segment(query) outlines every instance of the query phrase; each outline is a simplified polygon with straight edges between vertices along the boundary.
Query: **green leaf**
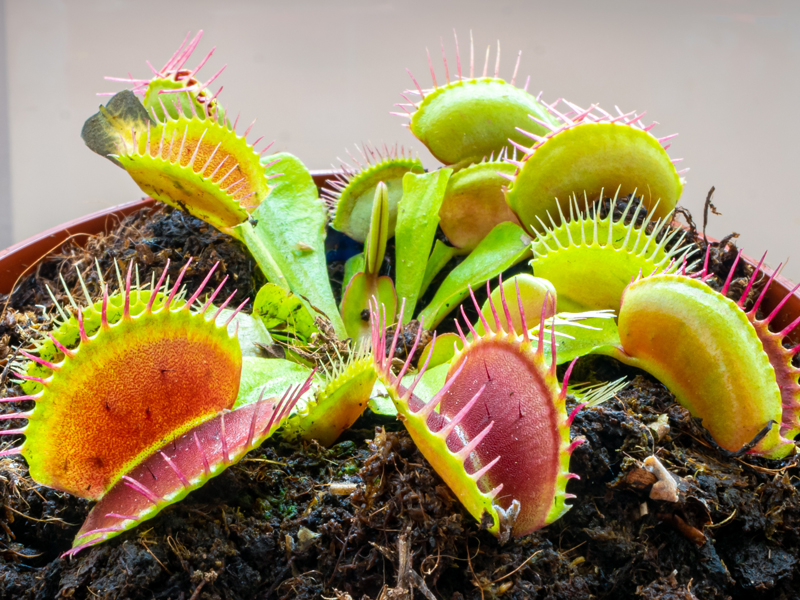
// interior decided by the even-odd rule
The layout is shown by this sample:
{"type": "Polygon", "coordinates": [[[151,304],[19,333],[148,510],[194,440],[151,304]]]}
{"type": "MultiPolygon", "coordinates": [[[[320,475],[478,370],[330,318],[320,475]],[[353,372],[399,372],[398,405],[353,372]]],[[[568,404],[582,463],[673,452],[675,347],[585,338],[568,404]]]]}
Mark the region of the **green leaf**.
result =
{"type": "Polygon", "coordinates": [[[282,396],[289,386],[300,384],[306,381],[311,372],[310,368],[282,359],[269,359],[250,357],[244,357],[242,367],[239,392],[233,409],[257,401],[263,392],[263,398],[282,396]]]}
{"type": "MultiPolygon", "coordinates": [[[[368,406],[374,414],[393,417],[397,415],[397,410],[392,400],[385,393],[385,388],[383,394],[379,395],[373,395],[368,402],[368,406]]],[[[375,385],[383,385],[378,383],[375,385]]]]}
{"type": "Polygon", "coordinates": [[[458,335],[454,333],[445,333],[438,336],[435,344],[429,343],[420,355],[418,362],[418,367],[427,363],[429,370],[439,366],[443,364],[451,362],[457,350],[463,349],[463,343],[458,335]]]}
{"type": "Polygon", "coordinates": [[[233,232],[246,246],[251,255],[253,256],[262,272],[268,281],[281,287],[289,290],[289,284],[280,268],[273,257],[272,253],[273,249],[263,234],[257,232],[250,222],[247,221],[234,228],[233,232]]]}
{"type": "Polygon", "coordinates": [[[312,334],[318,331],[314,321],[314,316],[299,297],[275,284],[267,283],[259,291],[254,302],[253,311],[253,316],[258,317],[266,328],[274,333],[280,332],[286,336],[293,336],[305,342],[309,341],[312,334]]]}
{"type": "MultiPolygon", "coordinates": [[[[238,314],[228,326],[228,331],[230,335],[236,334],[239,340],[241,351],[243,356],[251,356],[255,357],[261,355],[261,351],[258,345],[268,346],[273,344],[272,337],[262,321],[254,316],[240,312],[238,314]]],[[[218,326],[223,326],[228,320],[234,311],[230,309],[223,309],[217,318],[216,322],[218,326]]],[[[207,312],[216,311],[216,307],[210,306],[207,312]]]]}
{"type": "Polygon", "coordinates": [[[365,274],[376,275],[382,265],[389,236],[389,211],[388,190],[386,184],[379,182],[376,189],[373,201],[372,214],[369,233],[365,245],[365,274]]]}
{"type": "Polygon", "coordinates": [[[424,295],[432,281],[447,264],[451,259],[457,255],[467,253],[459,248],[451,247],[437,239],[430,257],[429,257],[422,285],[419,294],[420,296],[424,295]]]}
{"type": "MultiPolygon", "coordinates": [[[[450,364],[442,364],[434,368],[429,368],[423,375],[413,392],[417,397],[426,402],[432,398],[444,385],[450,364]]],[[[393,417],[397,415],[398,411],[379,379],[375,384],[368,406],[375,414],[393,417]]],[[[406,387],[411,386],[418,373],[405,375],[401,384],[406,387]]]]}
{"type": "Polygon", "coordinates": [[[261,261],[252,248],[266,252],[283,277],[285,282],[271,280],[269,273],[264,274],[274,283],[287,287],[324,313],[330,320],[337,335],[343,338],[346,334],[344,325],[338,312],[328,278],[324,244],[325,238],[326,212],[318,196],[318,190],[308,170],[300,160],[288,153],[281,153],[261,160],[269,164],[279,158],[277,163],[265,168],[265,176],[281,174],[273,180],[274,187],[269,195],[252,214],[252,220],[256,221],[255,228],[249,221],[237,227],[243,240],[261,265],[261,261]]]}
{"type": "Polygon", "coordinates": [[[353,278],[357,273],[364,272],[365,268],[365,258],[364,253],[359,253],[348,259],[345,263],[343,281],[343,288],[346,288],[353,278]]]}
{"type": "Polygon", "coordinates": [[[463,262],[450,272],[436,293],[430,304],[419,314],[419,318],[424,320],[425,327],[429,329],[436,327],[448,313],[456,307],[468,294],[468,286],[477,287],[514,265],[531,256],[530,244],[531,240],[519,226],[509,221],[497,225],[492,230],[463,262]]]}
{"type": "Polygon", "coordinates": [[[398,298],[405,298],[406,304],[404,322],[410,321],[422,288],[427,265],[439,220],[438,214],[452,169],[442,169],[421,175],[407,173],[403,178],[403,197],[399,205],[398,216],[395,235],[396,245],[396,287],[398,298]]]}

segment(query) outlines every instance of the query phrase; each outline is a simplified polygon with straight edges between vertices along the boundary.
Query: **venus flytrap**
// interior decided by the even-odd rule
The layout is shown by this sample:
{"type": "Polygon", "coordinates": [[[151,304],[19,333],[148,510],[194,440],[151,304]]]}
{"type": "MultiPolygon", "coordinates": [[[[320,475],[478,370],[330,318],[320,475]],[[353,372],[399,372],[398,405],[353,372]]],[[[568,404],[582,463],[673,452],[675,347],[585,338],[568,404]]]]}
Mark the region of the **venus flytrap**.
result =
{"type": "Polygon", "coordinates": [[[526,229],[555,211],[554,202],[567,209],[573,194],[585,194],[592,203],[601,198],[603,190],[617,189],[617,193],[626,196],[639,191],[649,214],[657,218],[666,218],[673,210],[682,192],[683,180],[674,165],[682,159],[671,159],[665,150],[670,146],[667,142],[678,134],[657,138],[649,132],[655,123],[645,126],[641,120],[645,113],[629,112],[612,115],[596,105],[584,109],[564,100],[545,106],[551,119],[547,121],[531,114],[527,125],[518,126],[518,130],[534,144],[529,147],[514,141],[513,145],[524,154],[522,161],[508,160],[517,167],[507,193],[507,202],[526,229]]]}
{"type": "Polygon", "coordinates": [[[686,234],[680,228],[670,229],[672,213],[663,218],[655,220],[651,212],[644,213],[644,204],[629,201],[620,217],[614,218],[613,208],[621,191],[618,187],[609,212],[605,217],[601,217],[599,209],[584,202],[583,211],[576,198],[569,203],[568,218],[558,204],[554,215],[549,212],[535,224],[529,225],[536,235],[532,243],[533,258],[530,263],[534,274],[551,282],[558,292],[559,306],[567,311],[598,310],[618,310],[623,289],[641,272],[646,275],[677,270],[685,259],[691,258],[697,250],[685,244],[686,234]],[[642,224],[637,224],[642,215],[642,224]]]}
{"type": "MultiPolygon", "coordinates": [[[[485,334],[479,335],[465,319],[473,338],[468,339],[459,328],[462,345],[449,365],[444,386],[427,402],[413,394],[428,365],[423,365],[414,381],[408,387],[401,382],[411,365],[409,357],[396,376],[391,367],[400,327],[389,342],[383,316],[373,307],[373,350],[378,376],[385,385],[402,421],[420,450],[475,519],[488,525],[488,529],[502,540],[527,534],[559,518],[570,508],[564,502],[572,497],[565,489],[569,479],[577,476],[569,473],[569,455],[581,441],[569,442],[569,425],[578,409],[567,415],[565,405],[570,367],[562,386],[556,379],[555,347],[546,361],[544,351],[544,328],[540,328],[537,340],[530,339],[524,317],[522,331],[506,330],[492,302],[492,326],[481,316],[485,334]]],[[[504,295],[500,294],[506,323],[514,323],[504,295]]],[[[409,355],[413,356],[419,340],[419,334],[409,355]]]]}
{"type": "Polygon", "coordinates": [[[130,91],[120,92],[85,123],[82,135],[90,149],[110,159],[128,172],[144,192],[161,201],[186,211],[244,242],[269,281],[293,291],[324,312],[338,335],[346,336],[328,280],[324,251],[326,212],[308,170],[297,158],[285,153],[262,160],[261,156],[270,148],[271,143],[257,153],[255,148],[263,138],[247,142],[253,123],[241,135],[237,134],[238,117],[232,124],[221,112],[202,86],[180,69],[199,40],[199,35],[185,49],[181,48],[151,82],[130,80],[136,92],[145,92],[145,105],[130,91]],[[172,99],[171,107],[164,103],[162,96],[172,99]],[[270,183],[274,178],[283,178],[276,184],[270,183]],[[160,112],[153,103],[157,97],[160,112]],[[268,194],[271,202],[263,203],[268,194]]]}
{"type": "Polygon", "coordinates": [[[504,161],[505,151],[496,159],[492,156],[456,171],[450,178],[439,213],[441,229],[451,244],[463,251],[472,251],[498,223],[507,222],[520,223],[505,201],[504,188],[507,181],[502,174],[513,175],[514,166],[504,161]]]}
{"type": "Polygon", "coordinates": [[[399,203],[403,194],[403,176],[408,172],[420,174],[425,172],[419,158],[413,156],[402,147],[394,146],[390,148],[384,145],[383,150],[366,145],[362,148],[356,147],[362,158],[350,156],[352,164],[341,161],[341,171],[326,184],[331,187],[322,190],[322,196],[332,216],[331,226],[359,242],[366,242],[370,224],[374,196],[378,184],[382,183],[387,187],[388,203],[388,238],[394,237],[399,203]]]}
{"type": "Polygon", "coordinates": [[[17,374],[28,394],[3,401],[36,401],[33,411],[3,414],[5,420],[28,419],[28,426],[1,432],[5,435],[25,435],[24,444],[2,452],[3,457],[19,453],[28,461],[31,477],[40,484],[98,501],[76,539],[70,554],[109,539],[151,518],[239,460],[282,426],[286,435],[332,443],[364,410],[376,376],[370,358],[362,352],[316,376],[316,370],[284,360],[245,356],[234,320],[243,318],[247,329],[255,329],[250,316],[226,309],[234,294],[218,307],[212,306],[226,280],[202,303],[199,298],[216,265],[190,299],[185,298],[180,286],[191,259],[169,291],[165,268],[157,282],[147,286],[134,285],[132,262],[120,293],[110,294],[105,283],[103,299],[80,306],[67,291],[78,316],[70,317],[65,307],[55,304],[63,319],[49,338],[38,343],[35,352],[20,351],[29,362],[17,374]],[[305,407],[292,414],[296,405],[305,407]]]}
{"type": "MultiPolygon", "coordinates": [[[[260,156],[246,140],[247,131],[241,138],[227,123],[193,113],[180,113],[178,117],[159,122],[152,119],[133,93],[125,90],[116,95],[83,125],[82,137],[90,149],[125,169],[144,192],[163,202],[186,211],[225,232],[236,236],[235,227],[246,221],[271,190],[260,156]]],[[[276,267],[265,262],[265,274],[273,280],[284,277],[276,267]]]]}
{"type": "Polygon", "coordinates": [[[227,116],[208,87],[220,72],[202,84],[195,76],[207,57],[193,70],[183,68],[199,41],[199,33],[148,80],[126,79],[134,88],[117,94],[86,123],[82,135],[90,148],[125,169],[146,193],[202,219],[244,242],[270,282],[259,291],[251,316],[214,304],[222,286],[201,300],[204,284],[188,298],[180,285],[188,264],[171,288],[165,276],[141,286],[131,265],[114,294],[102,280],[103,298],[90,298],[80,306],[67,289],[72,310],[55,302],[60,318],[50,337],[20,352],[29,361],[18,369],[25,395],[3,401],[36,401],[33,410],[0,415],[29,425],[0,433],[26,436],[23,444],[0,454],[23,454],[36,482],[96,501],[69,555],[129,530],[208,481],[281,429],[284,440],[314,439],[327,446],[355,422],[371,401],[379,379],[412,439],[469,513],[502,540],[523,536],[560,518],[567,510],[570,455],[581,440],[570,441],[569,426],[580,407],[609,399],[624,383],[568,388],[572,363],[559,383],[556,366],[593,352],[644,369],[662,381],[725,449],[778,458],[791,454],[800,425],[800,371],[791,363],[800,346],[783,346],[799,319],[777,333],[768,328],[786,299],[769,316],[758,316],[766,286],[751,309],[742,309],[756,278],[755,273],[738,303],[727,298],[733,271],[719,294],[706,285],[708,267],[692,276],[694,247],[669,223],[683,183],[666,151],[668,138],[654,138],[636,113],[613,116],[595,106],[585,110],[566,102],[547,105],[515,86],[498,78],[499,54],[493,77],[475,77],[473,50],[466,78],[457,52],[457,80],[438,85],[406,94],[410,130],[448,167],[425,174],[419,161],[396,149],[368,149],[323,194],[333,213],[333,226],[366,246],[346,263],[342,307],[336,307],[325,258],[326,207],[307,168],[295,157],[286,153],[263,157],[227,116]],[[398,369],[394,359],[402,331],[438,274],[458,255],[463,255],[416,317],[431,330],[470,295],[479,322],[456,322],[457,333],[437,335],[416,364],[423,326],[398,369]],[[394,279],[379,275],[391,236],[395,236],[394,279]],[[274,342],[284,345],[286,359],[263,359],[257,350],[274,342]],[[593,202],[613,188],[617,193],[606,218],[593,202]],[[632,197],[619,219],[612,216],[619,195],[632,197]],[[527,258],[534,272],[502,276],[527,258]],[[471,289],[485,283],[488,299],[480,307],[471,289]],[[580,403],[568,416],[565,402],[571,393],[580,403]],[[439,226],[449,241],[435,239],[439,226]]]}
{"type": "MultiPolygon", "coordinates": [[[[499,41],[493,75],[488,77],[490,48],[487,49],[485,62],[481,76],[476,76],[473,43],[470,35],[469,76],[462,72],[462,63],[456,36],[456,71],[451,82],[448,63],[442,47],[446,83],[440,86],[428,54],[433,89],[423,89],[409,72],[415,87],[402,94],[406,102],[398,105],[404,112],[395,114],[409,119],[408,127],[419,140],[424,143],[434,156],[446,165],[468,164],[479,161],[493,154],[498,155],[502,150],[513,151],[512,141],[522,144],[527,138],[517,130],[518,124],[528,122],[528,115],[533,115],[550,126],[556,127],[559,121],[533,96],[527,92],[528,83],[521,89],[515,86],[521,53],[518,59],[510,83],[499,78],[500,60],[500,48],[499,41]]],[[[535,133],[545,135],[550,127],[534,124],[535,133]]]]}
{"type": "Polygon", "coordinates": [[[758,274],[756,270],[738,302],[726,297],[736,264],[732,268],[720,294],[704,283],[708,275],[708,252],[703,269],[694,276],[687,276],[685,268],[679,273],[654,275],[637,279],[624,290],[619,313],[619,343],[598,348],[597,352],[610,355],[625,363],[642,368],[661,380],[693,415],[703,419],[703,424],[720,446],[735,453],[757,441],[749,452],[772,458],[782,458],[796,451],[793,439],[797,434],[800,405],[797,401],[798,371],[790,362],[798,347],[784,349],[782,341],[797,324],[797,320],[780,332],[771,332],[768,325],[782,307],[782,303],[764,319],[757,319],[758,309],[771,280],[767,284],[752,309],[746,312],[742,308],[758,274]]]}

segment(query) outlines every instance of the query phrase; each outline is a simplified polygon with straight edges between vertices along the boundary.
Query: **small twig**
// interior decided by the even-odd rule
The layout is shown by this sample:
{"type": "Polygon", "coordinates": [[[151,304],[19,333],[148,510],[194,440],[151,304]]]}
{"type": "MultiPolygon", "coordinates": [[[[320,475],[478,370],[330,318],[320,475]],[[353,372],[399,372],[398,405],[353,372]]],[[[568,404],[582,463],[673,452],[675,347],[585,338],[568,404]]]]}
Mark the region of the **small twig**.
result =
{"type": "MultiPolygon", "coordinates": [[[[706,228],[708,220],[708,214],[709,208],[714,215],[722,215],[717,210],[715,206],[711,200],[715,190],[715,186],[712,186],[709,191],[706,198],[704,206],[703,217],[703,239],[706,240],[706,228]]],[[[708,245],[707,240],[705,245],[708,245]]]]}
{"type": "Polygon", "coordinates": [[[417,572],[410,568],[409,577],[413,585],[429,600],[437,600],[435,596],[427,585],[422,577],[417,572]]]}
{"type": "Polygon", "coordinates": [[[755,437],[732,455],[733,458],[738,458],[742,456],[758,444],[770,431],[777,421],[773,420],[770,420],[768,424],[757,433],[755,437]]]}
{"type": "Polygon", "coordinates": [[[706,529],[710,529],[722,527],[731,521],[735,517],[737,513],[737,509],[735,507],[733,511],[728,517],[718,523],[713,523],[705,526],[706,529]]]}
{"type": "Polygon", "coordinates": [[[745,461],[740,458],[735,459],[743,465],[756,471],[772,475],[785,472],[787,470],[796,467],[798,464],[797,458],[792,462],[777,469],[771,469],[752,464],[745,461]]]}
{"type": "Polygon", "coordinates": [[[738,238],[740,234],[737,232],[732,232],[726,236],[718,243],[718,247],[720,251],[724,251],[726,247],[727,247],[731,240],[738,238]]]}
{"type": "Polygon", "coordinates": [[[536,552],[529,557],[521,564],[511,572],[491,582],[492,585],[497,583],[511,576],[522,568],[537,555],[542,552],[541,550],[536,552]]]}
{"type": "Polygon", "coordinates": [[[3,507],[26,519],[37,522],[46,523],[59,522],[71,527],[76,527],[76,524],[69,523],[57,517],[53,517],[46,519],[40,519],[32,517],[21,512],[6,504],[3,507]]]}
{"type": "Polygon", "coordinates": [[[149,548],[143,539],[139,538],[141,539],[139,540],[145,548],[146,550],[171,577],[173,575],[169,569],[159,560],[149,548]]]}
{"type": "Polygon", "coordinates": [[[481,595],[482,600],[485,600],[484,591],[482,586],[472,566],[471,558],[470,556],[469,541],[467,538],[467,555],[468,565],[471,573],[474,579],[474,583],[479,590],[481,595]]]}
{"type": "Polygon", "coordinates": [[[262,596],[262,600],[267,600],[277,588],[277,587],[283,583],[283,577],[292,566],[294,561],[294,556],[292,556],[285,566],[277,576],[275,580],[266,593],[262,596]]]}
{"type": "Polygon", "coordinates": [[[674,214],[674,218],[677,219],[677,216],[680,215],[684,218],[689,229],[689,238],[687,239],[694,240],[697,238],[697,227],[694,221],[690,212],[686,209],[679,206],[675,208],[674,214]]]}
{"type": "Polygon", "coordinates": [[[190,600],[197,600],[202,589],[205,585],[207,582],[207,580],[203,579],[198,585],[195,589],[192,595],[189,599],[190,600]]]}
{"type": "Polygon", "coordinates": [[[35,558],[43,555],[45,553],[31,554],[24,554],[10,549],[6,547],[7,548],[3,548],[2,552],[7,553],[14,554],[12,555],[18,556],[25,559],[35,558]]]}
{"type": "Polygon", "coordinates": [[[332,574],[328,582],[326,587],[330,587],[331,584],[336,575],[337,570],[346,550],[351,535],[352,535],[356,522],[357,516],[354,516],[352,520],[351,526],[346,537],[345,538],[342,549],[336,562],[333,569],[332,574]]]}

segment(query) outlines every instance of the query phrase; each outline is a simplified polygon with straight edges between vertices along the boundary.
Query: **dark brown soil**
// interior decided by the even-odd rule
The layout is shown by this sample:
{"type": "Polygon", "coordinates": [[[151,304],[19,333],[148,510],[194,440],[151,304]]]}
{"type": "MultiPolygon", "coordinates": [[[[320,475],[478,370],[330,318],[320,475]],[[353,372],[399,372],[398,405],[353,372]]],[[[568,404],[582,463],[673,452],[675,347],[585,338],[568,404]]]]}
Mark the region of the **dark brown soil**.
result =
{"type": "MultiPolygon", "coordinates": [[[[398,422],[367,414],[331,449],[272,440],[186,499],[136,529],[69,559],[62,559],[91,504],[33,483],[22,458],[0,458],[0,598],[163,599],[369,598],[514,599],[648,598],[665,600],[702,599],[800,599],[800,491],[796,459],[769,461],[719,451],[707,439],[702,428],[654,379],[599,356],[580,362],[576,380],[630,376],[633,383],[611,402],[579,413],[571,432],[588,440],[574,454],[570,469],[581,476],[568,490],[577,495],[567,516],[535,534],[502,546],[469,516],[416,449],[398,422]],[[648,498],[655,477],[641,468],[641,461],[654,453],[680,481],[677,504],[648,498]]],[[[196,257],[196,266],[189,271],[191,289],[218,259],[243,298],[252,295],[260,282],[253,262],[239,245],[200,221],[167,209],[126,219],[115,234],[94,239],[85,250],[70,246],[20,284],[0,317],[0,371],[17,346],[50,323],[40,307],[53,305],[45,288],[62,274],[74,291],[77,287],[71,264],[78,263],[93,294],[100,289],[90,263],[94,257],[113,282],[113,258],[159,268],[172,257],[172,278],[189,255],[196,257]]],[[[732,251],[713,251],[712,267],[721,274],[732,261],[732,251]]],[[[19,393],[5,373],[0,381],[0,397],[19,393]]]]}

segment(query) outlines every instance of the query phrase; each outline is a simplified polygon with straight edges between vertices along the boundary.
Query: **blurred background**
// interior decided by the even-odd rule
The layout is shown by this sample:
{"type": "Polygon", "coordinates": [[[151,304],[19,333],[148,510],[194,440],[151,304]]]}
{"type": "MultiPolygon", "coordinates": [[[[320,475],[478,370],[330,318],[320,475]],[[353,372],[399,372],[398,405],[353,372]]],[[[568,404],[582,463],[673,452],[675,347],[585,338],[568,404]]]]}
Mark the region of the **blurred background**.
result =
{"type": "Polygon", "coordinates": [[[680,132],[669,152],[690,169],[681,203],[701,221],[703,202],[711,185],[716,187],[714,202],[723,215],[711,217],[707,233],[718,238],[736,230],[747,253],[755,257],[768,248],[772,266],[795,254],[783,274],[800,281],[800,249],[795,242],[800,220],[800,204],[795,195],[800,187],[800,121],[794,113],[800,94],[800,2],[796,0],[648,0],[472,1],[442,2],[359,0],[285,2],[234,0],[4,0],[0,20],[0,248],[68,220],[105,207],[137,199],[142,193],[125,172],[85,148],[79,135],[83,123],[103,100],[95,92],[118,92],[124,85],[103,80],[103,75],[150,77],[146,59],[160,69],[189,31],[206,30],[190,67],[214,46],[218,49],[200,73],[208,78],[227,62],[228,66],[213,86],[224,85],[220,100],[246,123],[258,118],[253,131],[276,141],[274,150],[294,152],[312,169],[327,169],[356,142],[399,142],[418,151],[429,168],[437,163],[389,111],[411,82],[404,68],[409,67],[424,86],[430,85],[425,49],[429,47],[441,80],[441,37],[454,71],[454,27],[464,55],[472,29],[478,57],[499,39],[502,47],[501,76],[510,78],[519,49],[523,52],[519,81],[531,75],[530,90],[550,100],[563,96],[583,106],[596,102],[608,109],[647,110],[647,119],[661,123],[652,131],[660,136],[680,132]]]}

